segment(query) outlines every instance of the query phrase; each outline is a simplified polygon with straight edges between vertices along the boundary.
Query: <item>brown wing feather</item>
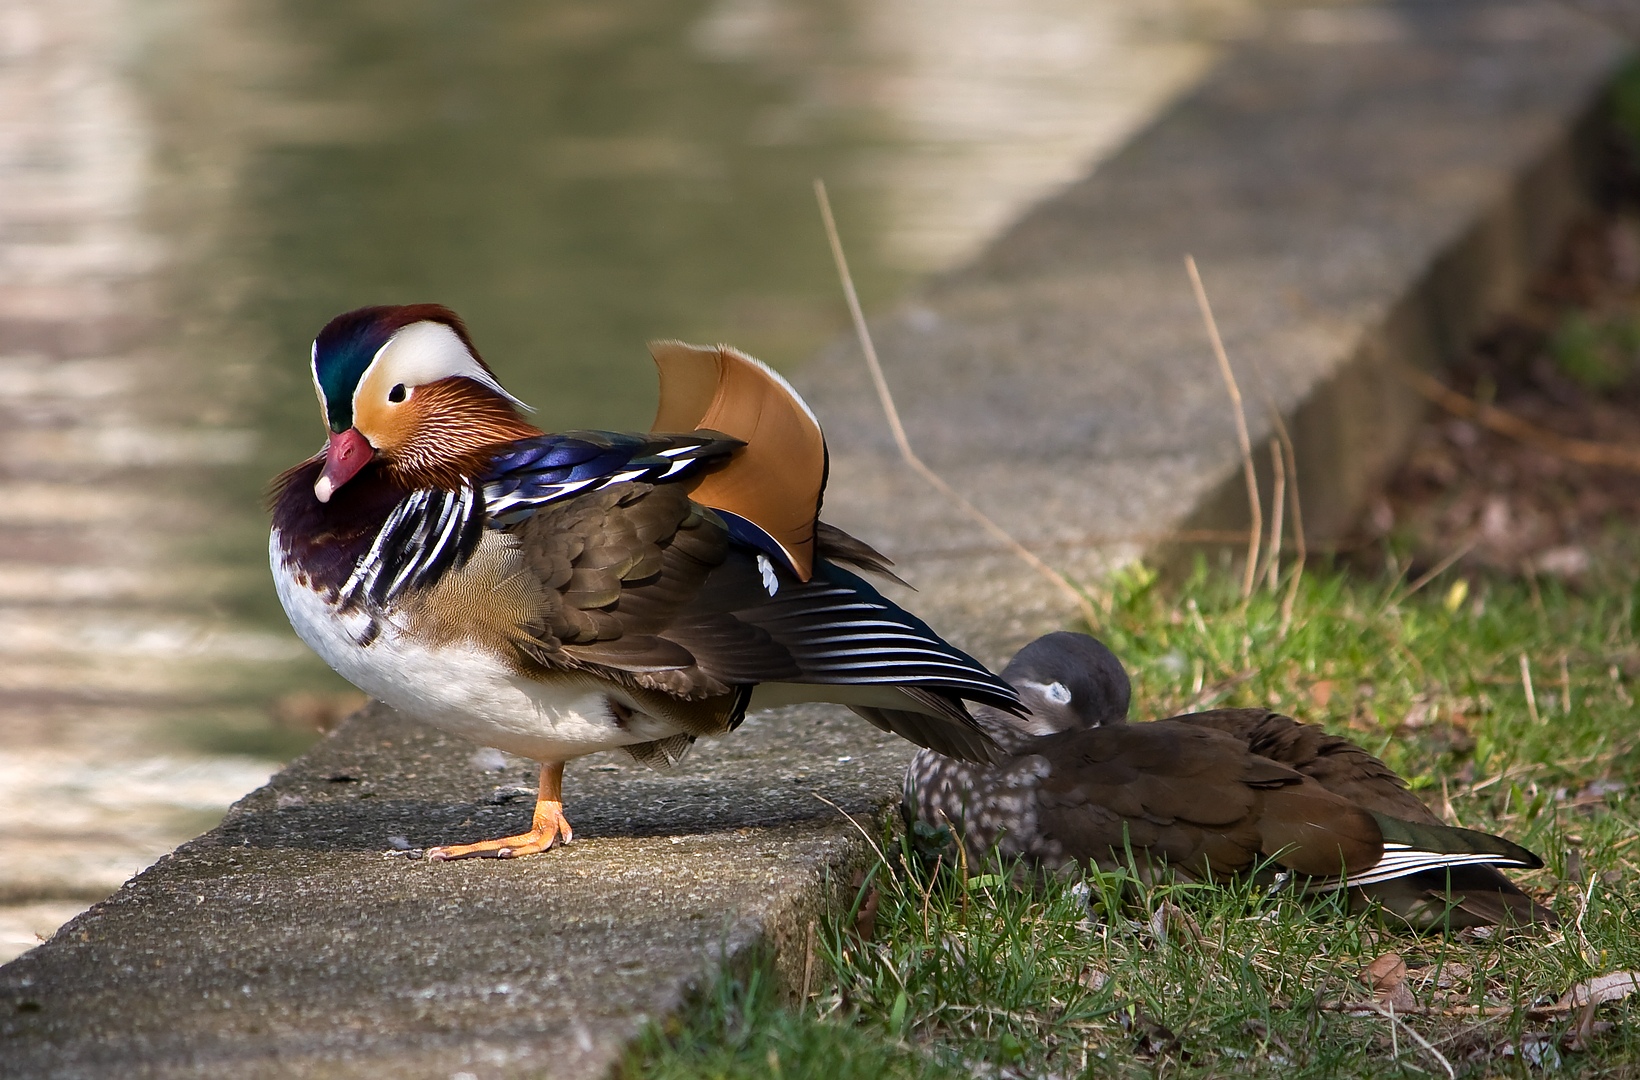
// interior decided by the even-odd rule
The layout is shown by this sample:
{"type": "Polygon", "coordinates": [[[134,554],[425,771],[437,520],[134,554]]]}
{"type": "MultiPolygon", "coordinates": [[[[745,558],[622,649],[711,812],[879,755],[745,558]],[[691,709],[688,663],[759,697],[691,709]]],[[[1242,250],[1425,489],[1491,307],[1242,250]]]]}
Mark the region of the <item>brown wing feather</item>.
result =
{"type": "MultiPolygon", "coordinates": [[[[1404,780],[1373,754],[1345,739],[1281,714],[1261,709],[1220,709],[1173,718],[1179,722],[1220,730],[1243,741],[1250,751],[1298,771],[1356,807],[1407,822],[1441,825],[1443,821],[1409,790],[1404,780]]],[[[1422,872],[1368,886],[1364,891],[1387,909],[1420,926],[1430,927],[1448,924],[1455,928],[1502,923],[1557,925],[1555,913],[1536,903],[1494,866],[1471,865],[1422,872]]],[[[1302,872],[1335,875],[1339,868],[1316,862],[1302,872]]],[[[1353,872],[1372,864],[1351,862],[1364,857],[1360,848],[1352,857],[1344,854],[1353,872]]],[[[1363,829],[1357,843],[1367,838],[1363,829]]]]}
{"type": "Polygon", "coordinates": [[[1305,874],[1325,875],[1372,866],[1382,855],[1382,839],[1371,817],[1297,772],[1249,752],[1241,740],[1208,727],[1162,721],[1150,724],[1113,726],[1046,738],[1040,743],[1042,756],[1053,764],[1040,790],[1042,828],[1079,859],[1104,859],[1108,850],[1122,848],[1124,828],[1129,843],[1195,873],[1221,875],[1247,870],[1262,856],[1305,874]]]}
{"type": "Polygon", "coordinates": [[[544,598],[519,647],[535,663],[550,668],[602,668],[623,673],[638,686],[691,698],[725,695],[731,687],[700,671],[690,650],[660,635],[728,554],[725,531],[677,485],[627,484],[571,499],[534,513],[513,531],[525,573],[541,584],[544,598]]]}
{"type": "Polygon", "coordinates": [[[780,545],[802,581],[812,576],[819,508],[827,471],[825,442],[817,420],[788,384],[765,365],[727,346],[706,348],[675,341],[656,341],[649,345],[661,376],[660,402],[653,431],[715,430],[747,443],[728,465],[704,478],[691,494],[701,504],[738,515],[760,527],[780,545]]]}
{"type": "Polygon", "coordinates": [[[540,609],[520,647],[533,661],[547,668],[599,668],[639,686],[691,698],[724,694],[734,686],[803,678],[804,668],[776,631],[758,624],[760,617],[781,615],[795,593],[788,587],[776,602],[765,592],[760,574],[748,555],[731,556],[728,535],[717,515],[693,502],[682,486],[631,483],[570,499],[542,509],[513,530],[525,571],[544,586],[540,609]]]}
{"type": "Polygon", "coordinates": [[[1365,809],[1407,821],[1440,824],[1442,820],[1408,790],[1405,781],[1379,759],[1362,748],[1315,725],[1302,723],[1282,714],[1256,708],[1214,710],[1172,718],[1178,722],[1214,728],[1243,740],[1252,753],[1274,760],[1312,778],[1328,790],[1365,809]]]}
{"type": "Polygon", "coordinates": [[[649,343],[649,349],[658,369],[659,383],[659,401],[651,432],[684,433],[697,430],[720,390],[722,361],[718,349],[691,345],[675,340],[658,340],[649,343]]]}
{"type": "Polygon", "coordinates": [[[991,746],[958,699],[987,700],[988,685],[937,639],[917,639],[915,623],[898,635],[879,629],[894,614],[884,601],[874,608],[849,586],[835,583],[831,570],[799,583],[786,571],[773,587],[767,583],[768,560],[735,544],[719,514],[695,503],[684,485],[630,482],[547,505],[511,529],[521,573],[542,590],[536,613],[524,623],[514,649],[536,671],[591,671],[621,685],[644,711],[673,718],[690,733],[703,734],[733,726],[748,706],[751,687],[769,683],[801,685],[812,699],[926,712],[920,720],[889,716],[889,729],[948,753],[988,760],[991,746]],[[668,695],[704,710],[700,719],[682,718],[678,701],[647,704],[638,690],[668,695]],[[874,617],[862,621],[873,628],[860,645],[845,633],[859,618],[856,608],[874,617]],[[897,666],[883,668],[885,653],[897,666]]]}
{"type": "Polygon", "coordinates": [[[851,565],[863,571],[884,577],[907,588],[915,589],[891,569],[894,562],[869,545],[838,528],[823,521],[818,521],[816,531],[817,555],[834,563],[851,565]]]}

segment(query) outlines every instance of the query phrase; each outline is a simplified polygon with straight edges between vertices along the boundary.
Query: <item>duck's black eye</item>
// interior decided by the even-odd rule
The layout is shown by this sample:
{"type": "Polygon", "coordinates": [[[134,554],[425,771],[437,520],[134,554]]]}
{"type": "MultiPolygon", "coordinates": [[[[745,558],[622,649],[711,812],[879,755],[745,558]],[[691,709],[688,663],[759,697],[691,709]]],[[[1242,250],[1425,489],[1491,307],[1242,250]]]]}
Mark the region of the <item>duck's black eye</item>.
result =
{"type": "Polygon", "coordinates": [[[395,403],[404,401],[406,397],[406,387],[403,383],[393,385],[388,395],[388,400],[395,403]]]}

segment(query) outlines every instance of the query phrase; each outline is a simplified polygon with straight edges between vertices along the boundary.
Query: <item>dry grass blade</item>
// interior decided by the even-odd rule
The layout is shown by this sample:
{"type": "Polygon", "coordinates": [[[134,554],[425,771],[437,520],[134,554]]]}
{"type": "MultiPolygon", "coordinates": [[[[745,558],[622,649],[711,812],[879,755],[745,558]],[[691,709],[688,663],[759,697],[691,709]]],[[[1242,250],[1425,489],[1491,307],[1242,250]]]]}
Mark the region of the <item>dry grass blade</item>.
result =
{"type": "Polygon", "coordinates": [[[1401,599],[1411,596],[1448,569],[1472,550],[1480,540],[1477,536],[1444,558],[1428,571],[1413,581],[1402,595],[1401,599]]]}
{"type": "Polygon", "coordinates": [[[1269,444],[1272,466],[1273,487],[1272,491],[1268,549],[1265,558],[1267,587],[1273,592],[1278,587],[1280,571],[1280,556],[1284,518],[1285,488],[1285,464],[1279,439],[1272,439],[1269,444]]]}
{"type": "Polygon", "coordinates": [[[883,850],[871,835],[855,818],[833,801],[818,793],[811,792],[815,798],[838,812],[859,832],[881,863],[889,865],[887,857],[883,850]]]}
{"type": "Polygon", "coordinates": [[[1449,1060],[1432,1044],[1397,1015],[1395,1008],[1386,1008],[1374,1002],[1367,1005],[1371,1010],[1388,1019],[1391,1025],[1392,1035],[1397,1026],[1404,1031],[1420,1046],[1437,1061],[1451,1080],[1455,1080],[1455,1071],[1449,1060]]]}
{"type": "Polygon", "coordinates": [[[814,188],[828,238],[854,325],[882,407],[902,458],[932,486],[948,497],[971,518],[1073,602],[1091,629],[1098,625],[1095,610],[1089,599],[1062,574],[1043,561],[957,491],[920,459],[912,449],[878,359],[851,276],[823,181],[815,179],[814,188]]]}
{"type": "Polygon", "coordinates": [[[1203,284],[1193,256],[1186,254],[1185,262],[1199,308],[1208,332],[1213,351],[1233,404],[1238,440],[1242,454],[1244,475],[1248,491],[1250,517],[1249,544],[1242,596],[1244,600],[1251,597],[1258,570],[1258,555],[1263,526],[1261,505],[1249,434],[1240,390],[1230,364],[1203,284]]]}
{"type": "Polygon", "coordinates": [[[1232,689],[1249,681],[1259,674],[1258,669],[1246,669],[1205,687],[1195,694],[1179,711],[1184,712],[1194,712],[1208,709],[1232,689]]]}
{"type": "Polygon", "coordinates": [[[1530,663],[1526,654],[1522,652],[1519,656],[1520,675],[1529,715],[1534,727],[1542,722],[1538,707],[1531,675],[1530,663]]]}
{"type": "Polygon", "coordinates": [[[1304,530],[1295,451],[1290,435],[1281,414],[1272,401],[1269,405],[1270,418],[1282,448],[1286,465],[1285,473],[1290,496],[1294,545],[1294,570],[1282,603],[1279,636],[1285,639],[1292,622],[1293,614],[1307,559],[1307,538],[1304,530]]]}
{"type": "MultiPolygon", "coordinates": [[[[1564,1016],[1573,1009],[1556,1004],[1543,1006],[1511,1005],[1441,1005],[1398,1008],[1397,1013],[1402,1016],[1495,1018],[1512,1016],[1518,1014],[1528,1019],[1546,1019],[1564,1016]]],[[[1321,1010],[1358,1016],[1377,1011],[1382,1007],[1375,1001],[1342,1001],[1321,1003],[1321,1010]]]]}
{"type": "Polygon", "coordinates": [[[799,1003],[806,1006],[810,999],[815,955],[815,948],[817,929],[817,924],[816,920],[810,920],[807,926],[804,964],[799,1003]]]}
{"type": "MultiPolygon", "coordinates": [[[[1592,962],[1598,955],[1588,940],[1584,927],[1585,920],[1599,878],[1597,874],[1590,873],[1587,886],[1580,898],[1580,905],[1574,926],[1580,945],[1580,954],[1586,962],[1592,962]]],[[[1568,998],[1572,997],[1576,987],[1573,992],[1568,992],[1568,998]]]]}
{"type": "Polygon", "coordinates": [[[1556,456],[1584,465],[1611,467],[1640,473],[1640,448],[1572,438],[1543,429],[1503,409],[1478,402],[1446,386],[1425,372],[1403,366],[1400,372],[1413,388],[1437,404],[1456,415],[1474,420],[1491,431],[1522,442],[1556,456]]]}

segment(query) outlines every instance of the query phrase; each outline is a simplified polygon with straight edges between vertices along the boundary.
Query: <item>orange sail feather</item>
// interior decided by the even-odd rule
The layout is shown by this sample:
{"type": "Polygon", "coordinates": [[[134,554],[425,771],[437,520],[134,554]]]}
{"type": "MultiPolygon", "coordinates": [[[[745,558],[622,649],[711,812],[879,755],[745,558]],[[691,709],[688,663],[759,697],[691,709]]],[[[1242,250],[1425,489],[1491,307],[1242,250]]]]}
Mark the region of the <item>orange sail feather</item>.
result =
{"type": "Polygon", "coordinates": [[[679,433],[708,428],[744,441],[746,445],[726,467],[705,477],[690,495],[697,503],[739,516],[762,530],[779,546],[802,581],[812,575],[817,521],[827,470],[827,453],[822,432],[814,414],[784,379],[761,362],[728,346],[702,347],[669,340],[649,343],[660,374],[660,401],[652,431],[679,433]]]}

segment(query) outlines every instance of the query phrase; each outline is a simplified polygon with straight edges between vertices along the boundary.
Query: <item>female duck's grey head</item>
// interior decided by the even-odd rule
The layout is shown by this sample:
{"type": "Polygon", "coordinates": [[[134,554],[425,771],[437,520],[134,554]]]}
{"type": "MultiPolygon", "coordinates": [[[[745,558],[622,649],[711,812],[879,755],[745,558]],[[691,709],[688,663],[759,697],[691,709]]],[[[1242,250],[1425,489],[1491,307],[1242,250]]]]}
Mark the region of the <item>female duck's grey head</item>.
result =
{"type": "Polygon", "coordinates": [[[1021,650],[1001,674],[1016,689],[1032,714],[1017,724],[1033,735],[1045,735],[1125,722],[1131,697],[1130,681],[1120,662],[1106,646],[1089,635],[1059,631],[1037,639],[1021,650]]]}

